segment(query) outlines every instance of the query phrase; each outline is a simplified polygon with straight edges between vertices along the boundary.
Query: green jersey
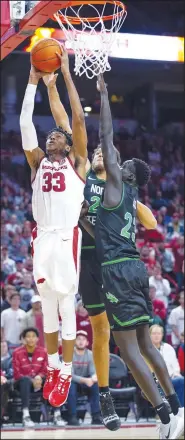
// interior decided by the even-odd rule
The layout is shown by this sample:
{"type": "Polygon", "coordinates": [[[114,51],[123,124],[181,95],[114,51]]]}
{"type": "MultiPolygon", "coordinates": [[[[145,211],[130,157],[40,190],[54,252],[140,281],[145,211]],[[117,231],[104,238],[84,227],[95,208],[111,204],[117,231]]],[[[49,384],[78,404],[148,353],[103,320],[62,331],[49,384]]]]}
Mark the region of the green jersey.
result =
{"type": "MultiPolygon", "coordinates": [[[[95,226],[97,214],[97,210],[100,204],[105,184],[105,181],[97,178],[96,174],[90,169],[90,170],[87,175],[86,179],[86,183],[84,191],[84,198],[88,201],[89,205],[89,208],[87,218],[92,224],[94,226],[95,226]]],[[[82,233],[83,233],[82,238],[82,258],[85,252],[86,259],[90,253],[91,250],[95,251],[95,240],[86,232],[82,226],[81,225],[82,233]]]]}
{"type": "Polygon", "coordinates": [[[126,183],[123,183],[122,198],[119,205],[114,208],[104,208],[102,202],[98,208],[95,231],[95,236],[96,250],[98,259],[102,265],[114,263],[118,260],[123,261],[128,258],[139,258],[139,253],[136,248],[135,239],[135,232],[136,214],[138,194],[138,189],[126,183]]]}

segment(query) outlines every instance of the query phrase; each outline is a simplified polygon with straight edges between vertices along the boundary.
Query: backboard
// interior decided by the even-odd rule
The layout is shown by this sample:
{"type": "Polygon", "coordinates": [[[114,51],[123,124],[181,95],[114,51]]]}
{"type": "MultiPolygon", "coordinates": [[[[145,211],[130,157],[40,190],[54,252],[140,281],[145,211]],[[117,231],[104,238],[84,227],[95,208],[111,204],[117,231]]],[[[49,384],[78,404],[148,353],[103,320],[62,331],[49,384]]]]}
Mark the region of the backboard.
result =
{"type": "Polygon", "coordinates": [[[46,23],[49,18],[60,9],[69,5],[70,1],[61,0],[57,0],[31,1],[14,1],[3,0],[1,3],[1,59],[2,60],[7,56],[24,41],[27,37],[32,36],[35,30],[39,27],[46,23]],[[27,13],[27,9],[29,9],[27,13]]]}

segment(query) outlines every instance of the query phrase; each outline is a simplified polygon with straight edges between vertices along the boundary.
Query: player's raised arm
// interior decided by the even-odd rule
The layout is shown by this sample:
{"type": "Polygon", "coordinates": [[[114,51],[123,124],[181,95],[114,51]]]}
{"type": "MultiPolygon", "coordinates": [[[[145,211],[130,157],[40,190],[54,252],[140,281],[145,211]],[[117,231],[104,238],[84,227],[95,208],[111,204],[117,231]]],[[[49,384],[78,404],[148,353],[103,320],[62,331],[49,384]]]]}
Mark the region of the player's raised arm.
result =
{"type": "Polygon", "coordinates": [[[34,103],[36,92],[37,87],[39,80],[44,74],[40,72],[36,72],[35,68],[32,65],[31,69],[29,79],[24,98],[20,118],[20,125],[22,140],[22,145],[29,164],[32,170],[36,170],[38,167],[42,158],[45,156],[43,150],[38,147],[38,141],[36,131],[32,120],[34,107],[34,103]]]}
{"type": "Polygon", "coordinates": [[[142,202],[137,201],[137,217],[142,225],[147,229],[156,229],[157,225],[157,221],[152,212],[148,207],[141,203],[142,202]]]}
{"type": "Polygon", "coordinates": [[[56,126],[61,127],[67,132],[70,134],[72,133],[68,116],[64,107],[62,103],[57,89],[56,82],[58,75],[59,74],[50,73],[52,74],[47,75],[43,77],[43,80],[47,87],[48,94],[50,106],[51,111],[56,124],[56,126]]]}
{"type": "Polygon", "coordinates": [[[69,62],[67,50],[63,46],[63,52],[62,57],[59,53],[58,56],[61,61],[61,70],[63,74],[68,93],[72,112],[72,128],[73,150],[76,159],[86,165],[87,155],[87,136],[85,122],[85,118],[83,110],[80,99],[73,81],[70,73],[69,66],[69,62]]]}
{"type": "Polygon", "coordinates": [[[118,155],[116,150],[113,144],[113,129],[112,118],[106,85],[104,81],[103,75],[99,75],[98,78],[97,87],[100,92],[101,98],[100,122],[99,131],[99,136],[101,144],[104,162],[105,168],[107,174],[107,178],[112,178],[113,180],[117,179],[121,181],[121,173],[118,164],[118,155]]]}
{"type": "Polygon", "coordinates": [[[100,123],[99,136],[102,150],[105,169],[107,177],[104,194],[104,199],[103,203],[105,207],[110,208],[117,206],[120,202],[122,195],[123,187],[121,170],[118,163],[118,153],[113,144],[113,128],[111,112],[109,102],[107,89],[103,78],[103,74],[98,76],[97,88],[100,92],[101,98],[100,123]]]}

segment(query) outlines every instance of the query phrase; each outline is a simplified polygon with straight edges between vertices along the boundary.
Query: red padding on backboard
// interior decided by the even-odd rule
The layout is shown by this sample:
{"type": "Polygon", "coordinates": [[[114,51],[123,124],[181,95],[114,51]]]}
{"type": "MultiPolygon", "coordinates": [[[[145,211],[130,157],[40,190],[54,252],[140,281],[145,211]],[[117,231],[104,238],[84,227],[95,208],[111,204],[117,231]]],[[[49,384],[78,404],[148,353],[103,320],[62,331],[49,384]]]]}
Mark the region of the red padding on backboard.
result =
{"type": "Polygon", "coordinates": [[[0,23],[1,21],[1,27],[0,25],[1,31],[1,38],[5,33],[8,29],[9,29],[11,24],[10,23],[10,9],[9,0],[4,0],[0,2],[1,14],[0,23]]]}
{"type": "MultiPolygon", "coordinates": [[[[34,8],[31,9],[20,22],[19,26],[19,30],[20,31],[16,32],[13,26],[5,33],[1,39],[1,61],[24,41],[29,37],[33,35],[35,30],[40,27],[45,23],[46,23],[49,18],[61,8],[65,8],[71,4],[71,1],[59,0],[49,0],[51,1],[42,0],[37,3],[34,8]]],[[[4,1],[0,3],[4,3],[4,1]]]]}

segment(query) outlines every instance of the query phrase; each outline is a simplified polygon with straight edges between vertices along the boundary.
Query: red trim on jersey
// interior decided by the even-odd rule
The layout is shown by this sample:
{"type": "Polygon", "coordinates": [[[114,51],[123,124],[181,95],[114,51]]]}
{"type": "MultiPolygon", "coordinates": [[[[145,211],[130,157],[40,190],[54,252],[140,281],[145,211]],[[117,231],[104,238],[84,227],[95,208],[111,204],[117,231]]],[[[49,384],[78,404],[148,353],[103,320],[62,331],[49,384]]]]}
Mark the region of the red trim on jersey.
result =
{"type": "Polygon", "coordinates": [[[85,184],[86,182],[86,180],[85,180],[80,176],[75,168],[73,163],[71,159],[68,157],[67,158],[74,171],[81,181],[85,184]]]}
{"type": "Polygon", "coordinates": [[[34,253],[34,241],[37,237],[37,226],[34,228],[33,229],[31,235],[32,236],[31,247],[31,253],[33,259],[34,253]]]}
{"type": "Polygon", "coordinates": [[[45,156],[41,158],[37,169],[34,177],[31,181],[31,186],[35,180],[37,173],[38,170],[41,164],[41,163],[43,160],[44,159],[47,157],[45,156]]]}
{"type": "Polygon", "coordinates": [[[73,231],[73,256],[76,270],[77,272],[78,266],[77,268],[78,262],[78,245],[79,233],[78,226],[76,226],[73,231]]]}

